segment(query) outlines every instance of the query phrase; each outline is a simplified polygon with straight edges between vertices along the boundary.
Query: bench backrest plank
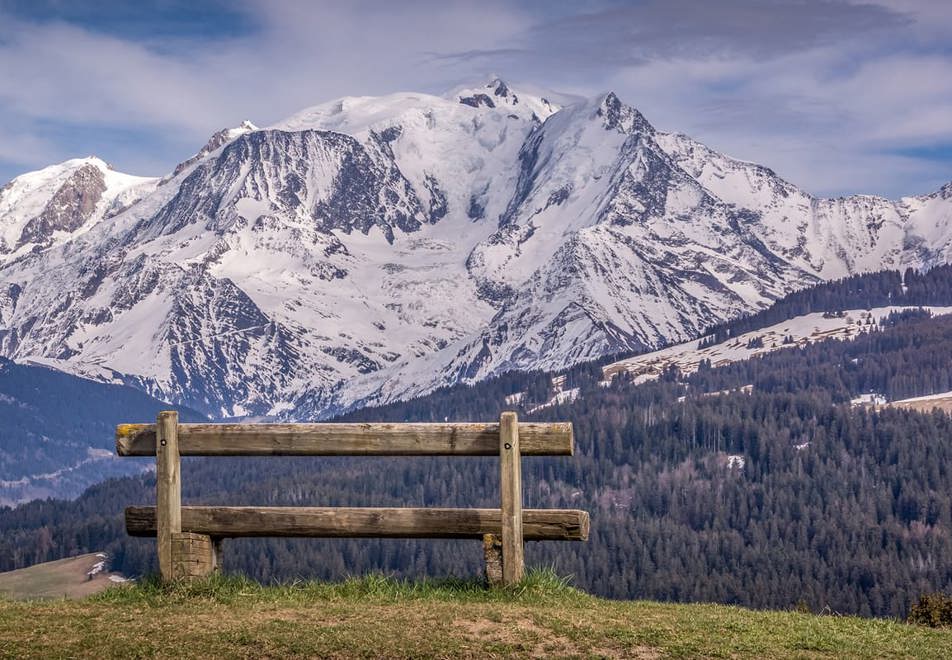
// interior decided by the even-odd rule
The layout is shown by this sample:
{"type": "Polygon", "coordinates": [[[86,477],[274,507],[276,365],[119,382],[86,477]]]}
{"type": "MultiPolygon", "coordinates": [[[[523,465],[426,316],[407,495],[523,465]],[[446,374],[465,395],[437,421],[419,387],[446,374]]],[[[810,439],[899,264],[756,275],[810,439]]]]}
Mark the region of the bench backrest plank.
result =
{"type": "MultiPolygon", "coordinates": [[[[500,456],[500,423],[333,423],[291,424],[210,424],[181,424],[177,426],[179,454],[183,456],[384,456],[500,456]]],[[[573,454],[573,433],[571,423],[523,423],[518,423],[518,436],[521,455],[569,456],[573,454]]],[[[121,424],[116,429],[116,452],[121,456],[156,456],[156,426],[152,424],[121,424]]]]}

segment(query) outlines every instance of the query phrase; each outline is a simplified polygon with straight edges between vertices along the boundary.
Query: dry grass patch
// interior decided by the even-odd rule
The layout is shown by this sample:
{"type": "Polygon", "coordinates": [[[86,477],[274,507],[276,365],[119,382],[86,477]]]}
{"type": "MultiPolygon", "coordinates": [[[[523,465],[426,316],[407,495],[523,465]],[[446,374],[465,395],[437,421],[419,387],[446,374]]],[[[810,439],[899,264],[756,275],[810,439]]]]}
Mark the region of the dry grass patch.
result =
{"type": "Polygon", "coordinates": [[[0,573],[0,596],[12,599],[66,598],[80,598],[98,593],[114,585],[110,577],[122,578],[118,574],[96,569],[97,565],[106,560],[105,554],[97,553],[91,553],[55,561],[42,563],[26,568],[0,573]]]}

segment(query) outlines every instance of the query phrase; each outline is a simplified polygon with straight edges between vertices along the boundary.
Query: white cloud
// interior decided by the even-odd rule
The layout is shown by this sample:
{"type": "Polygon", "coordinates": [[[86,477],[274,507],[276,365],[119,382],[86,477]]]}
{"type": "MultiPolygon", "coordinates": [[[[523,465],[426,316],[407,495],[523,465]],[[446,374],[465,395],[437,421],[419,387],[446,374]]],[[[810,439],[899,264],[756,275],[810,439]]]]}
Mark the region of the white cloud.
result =
{"type": "Polygon", "coordinates": [[[817,194],[839,194],[847,192],[869,192],[894,196],[930,192],[952,177],[948,163],[897,155],[917,148],[952,145],[952,75],[952,54],[887,52],[859,53],[867,44],[846,47],[825,46],[765,60],[749,58],[668,59],[619,70],[609,83],[623,96],[639,106],[660,129],[681,131],[733,156],[765,164],[793,182],[817,194]]]}
{"type": "Polygon", "coordinates": [[[405,89],[436,92],[492,70],[566,92],[590,95],[612,88],[662,129],[683,131],[735,156],[763,163],[813,192],[919,193],[952,176],[940,163],[895,155],[904,148],[952,144],[952,58],[945,41],[952,14],[946,3],[884,1],[882,6],[841,2],[770,4],[768,0],[729,0],[712,12],[658,0],[611,9],[588,2],[579,10],[561,5],[559,17],[550,17],[546,5],[516,5],[504,2],[344,3],[249,0],[241,6],[258,30],[233,38],[134,41],[61,23],[32,23],[0,16],[0,141],[0,158],[22,169],[73,156],[74,142],[50,133],[49,125],[66,123],[106,132],[118,127],[144,136],[139,157],[131,145],[107,145],[105,156],[124,169],[167,167],[199,146],[210,132],[247,118],[265,126],[306,106],[344,95],[379,94],[405,89]]]}

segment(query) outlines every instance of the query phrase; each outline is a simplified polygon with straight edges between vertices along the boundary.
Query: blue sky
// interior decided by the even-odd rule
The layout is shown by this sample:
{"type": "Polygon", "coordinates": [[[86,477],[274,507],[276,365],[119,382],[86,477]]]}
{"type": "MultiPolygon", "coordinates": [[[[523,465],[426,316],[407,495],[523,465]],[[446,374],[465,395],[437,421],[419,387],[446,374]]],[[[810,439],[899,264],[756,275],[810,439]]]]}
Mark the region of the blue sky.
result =
{"type": "Polygon", "coordinates": [[[88,2],[77,0],[0,0],[0,180],[72,157],[96,154],[129,173],[160,175],[197,150],[212,132],[248,119],[263,127],[310,105],[346,95],[381,94],[402,90],[437,92],[496,73],[514,84],[588,96],[612,89],[662,130],[681,131],[735,157],[760,162],[813,193],[829,195],[863,192],[894,196],[931,192],[952,178],[952,2],[937,0],[806,1],[738,0],[644,0],[624,3],[595,1],[296,2],[291,0],[88,2]]]}

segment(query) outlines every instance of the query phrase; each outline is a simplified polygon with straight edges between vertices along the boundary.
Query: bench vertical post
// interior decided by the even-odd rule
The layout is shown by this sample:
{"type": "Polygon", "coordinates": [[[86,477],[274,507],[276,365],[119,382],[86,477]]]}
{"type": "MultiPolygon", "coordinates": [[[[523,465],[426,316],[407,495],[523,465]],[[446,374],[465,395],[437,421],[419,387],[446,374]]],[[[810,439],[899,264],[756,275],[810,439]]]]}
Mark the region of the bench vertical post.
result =
{"type": "Polygon", "coordinates": [[[178,413],[174,411],[163,411],[158,414],[156,425],[156,470],[157,504],[156,513],[158,554],[160,574],[163,581],[168,582],[175,578],[173,550],[173,536],[182,532],[181,509],[181,481],[180,458],[178,442],[178,413]]]}
{"type": "Polygon", "coordinates": [[[524,554],[521,486],[521,458],[517,415],[513,412],[503,412],[500,419],[500,470],[502,522],[501,530],[502,542],[503,584],[508,587],[518,582],[524,577],[524,554]]]}

